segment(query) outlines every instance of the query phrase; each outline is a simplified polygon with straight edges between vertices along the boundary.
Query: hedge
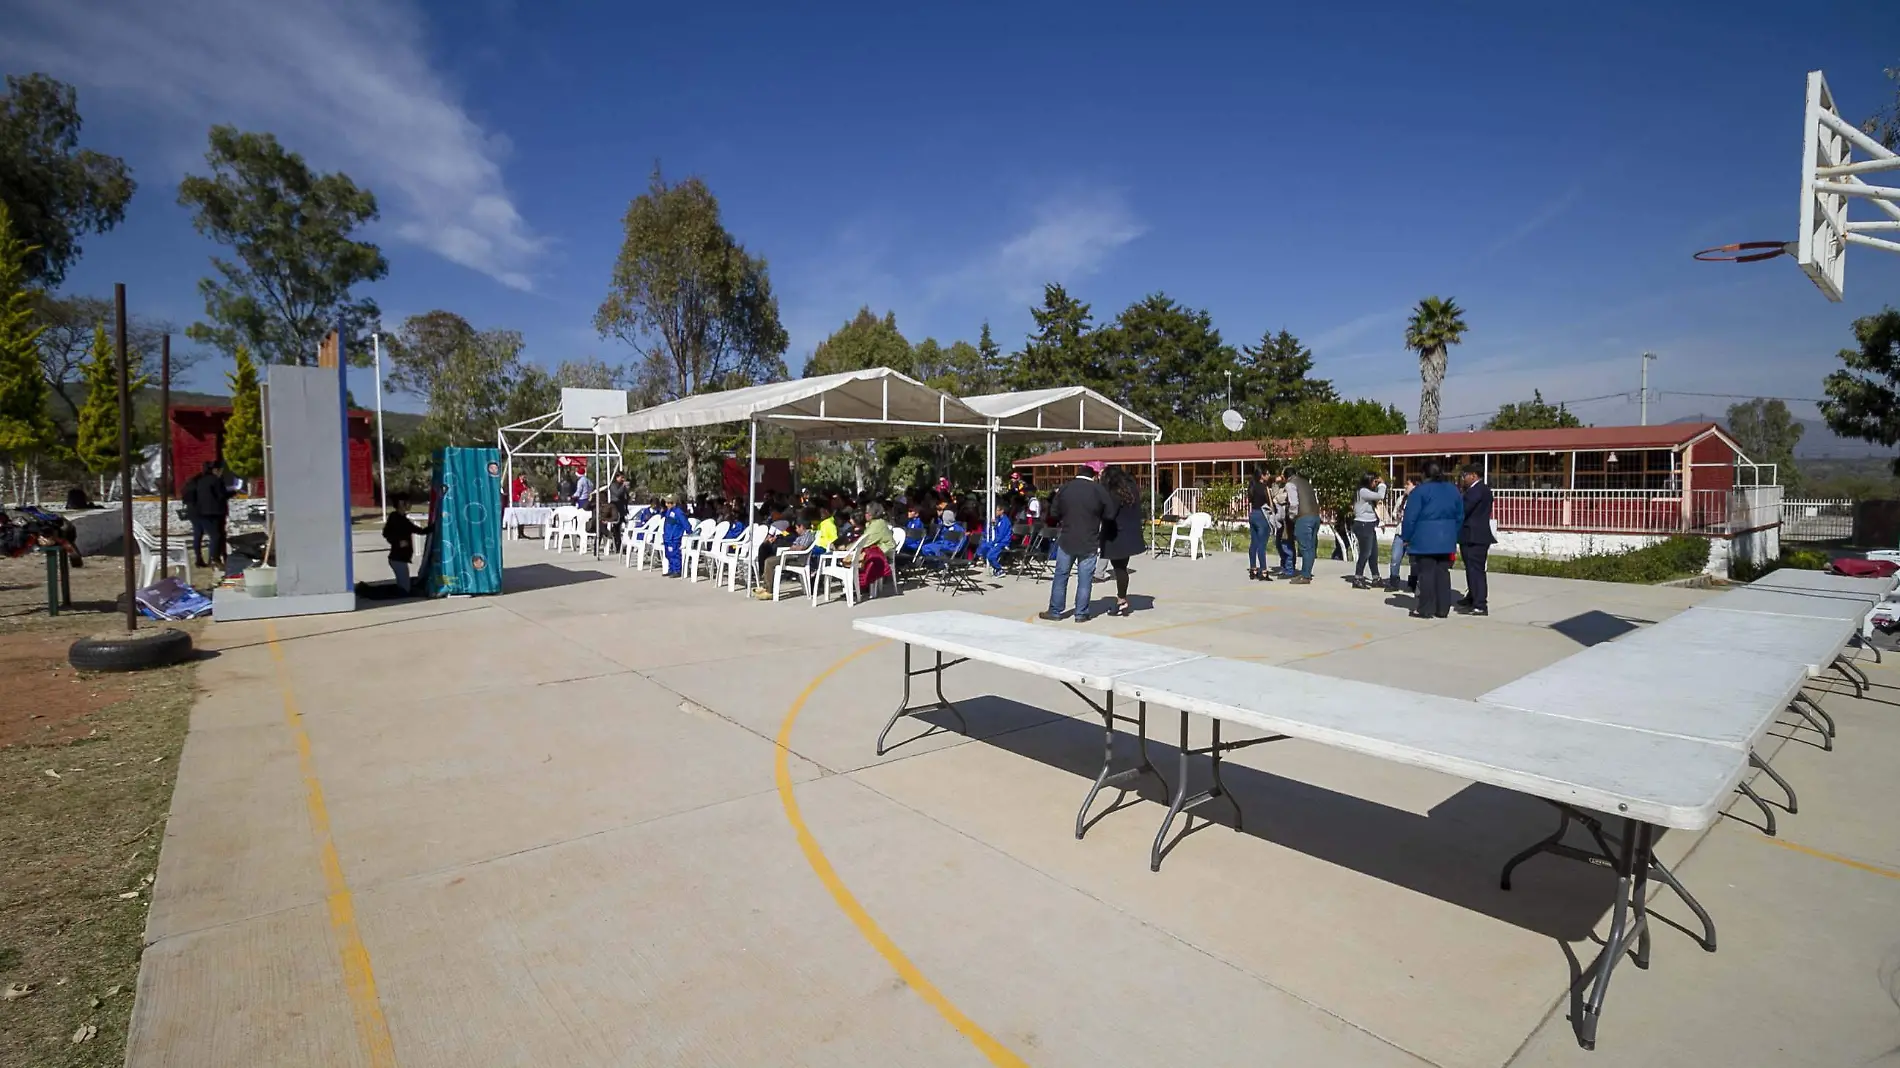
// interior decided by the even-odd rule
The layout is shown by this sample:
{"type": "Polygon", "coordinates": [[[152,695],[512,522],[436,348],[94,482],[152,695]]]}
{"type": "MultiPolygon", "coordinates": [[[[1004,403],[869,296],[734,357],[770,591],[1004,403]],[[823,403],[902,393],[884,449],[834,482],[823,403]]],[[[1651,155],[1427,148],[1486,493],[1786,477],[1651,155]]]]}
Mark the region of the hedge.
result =
{"type": "Polygon", "coordinates": [[[1601,581],[1636,583],[1657,583],[1699,574],[1706,569],[1710,548],[1708,539],[1686,535],[1675,535],[1658,544],[1619,552],[1588,554],[1565,560],[1526,557],[1492,556],[1487,563],[1491,572],[1601,581]]]}

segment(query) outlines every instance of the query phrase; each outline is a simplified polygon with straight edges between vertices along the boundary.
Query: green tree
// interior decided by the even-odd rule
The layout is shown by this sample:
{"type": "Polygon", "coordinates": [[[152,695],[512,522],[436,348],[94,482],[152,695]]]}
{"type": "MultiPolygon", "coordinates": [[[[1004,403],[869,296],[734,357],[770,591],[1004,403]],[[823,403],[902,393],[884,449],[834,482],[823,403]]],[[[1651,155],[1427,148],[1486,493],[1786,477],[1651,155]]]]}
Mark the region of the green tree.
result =
{"type": "MultiPolygon", "coordinates": [[[[115,347],[102,326],[96,328],[88,356],[81,370],[86,394],[78,412],[75,451],[76,458],[90,472],[103,476],[118,469],[120,462],[119,436],[120,414],[118,395],[118,361],[115,347]]],[[[134,393],[146,387],[151,380],[143,374],[137,354],[128,349],[126,354],[129,391],[134,393]]],[[[142,435],[132,434],[133,447],[138,449],[142,435]]]]}
{"type": "Polygon", "coordinates": [[[1253,421],[1264,421],[1274,412],[1309,401],[1326,401],[1338,399],[1331,381],[1311,377],[1314,361],[1312,351],[1287,330],[1281,329],[1278,333],[1266,332],[1255,346],[1241,348],[1241,357],[1234,371],[1235,405],[1253,421]]]}
{"type": "Polygon", "coordinates": [[[805,366],[801,377],[815,377],[843,372],[885,367],[915,377],[918,369],[911,345],[897,328],[894,312],[888,312],[880,319],[866,305],[856,315],[819,344],[805,366]]]}
{"type": "MultiPolygon", "coordinates": [[[[705,391],[781,380],[787,375],[783,358],[788,342],[763,258],[749,254],[722,225],[717,199],[698,177],[669,186],[656,167],[646,192],[633,200],[623,218],[624,240],[613,270],[607,294],[594,317],[597,331],[627,343],[641,358],[638,389],[664,403],[705,391]]],[[[697,468],[706,435],[686,430],[678,435],[685,462],[687,494],[698,493],[697,468]]]]}
{"type": "Polygon", "coordinates": [[[257,369],[247,347],[240,345],[233,352],[234,370],[227,375],[227,383],[231,392],[232,412],[224,425],[221,444],[222,457],[229,471],[240,478],[251,479],[264,474],[261,403],[257,369]]]}
{"type": "Polygon", "coordinates": [[[0,201],[0,454],[17,461],[34,455],[53,444],[56,432],[46,410],[46,384],[40,366],[37,347],[43,328],[34,321],[35,294],[27,285],[27,265],[34,248],[14,232],[7,203],[0,201]]]}
{"type": "Polygon", "coordinates": [[[1579,427],[1583,425],[1580,419],[1560,404],[1553,405],[1544,401],[1539,390],[1534,390],[1532,399],[1503,405],[1485,424],[1487,430],[1528,430],[1579,427]]]}
{"type": "Polygon", "coordinates": [[[1108,388],[1098,388],[1142,416],[1161,425],[1172,441],[1204,440],[1221,429],[1218,416],[1225,404],[1228,371],[1236,369],[1236,351],[1223,341],[1208,312],[1185,307],[1158,292],[1128,306],[1111,326],[1097,332],[1095,338],[1098,358],[1107,371],[1108,388]]]}
{"type": "Polygon", "coordinates": [[[1007,388],[1007,384],[1014,376],[1013,363],[1005,358],[993,337],[989,323],[986,319],[982,324],[977,349],[977,367],[982,378],[985,393],[1000,392],[1007,388]]]}
{"type": "MultiPolygon", "coordinates": [[[[409,317],[390,341],[386,355],[389,367],[387,380],[393,389],[426,398],[424,426],[434,447],[491,444],[498,429],[505,421],[504,410],[522,370],[520,355],[524,344],[518,332],[507,330],[478,331],[462,317],[450,311],[438,310],[409,317]]],[[[545,414],[558,405],[558,386],[548,407],[524,414],[522,418],[545,414]]]]}
{"type": "Polygon", "coordinates": [[[11,213],[15,235],[29,246],[23,267],[26,285],[56,287],[81,252],[78,238],[85,233],[101,233],[120,223],[136,185],[122,159],[77,147],[82,124],[73,87],[42,74],[8,75],[5,95],[0,97],[0,200],[11,213]]]}
{"type": "Polygon", "coordinates": [[[1023,349],[1012,358],[1012,388],[1022,390],[1077,385],[1099,387],[1107,384],[1096,357],[1090,306],[1071,297],[1060,284],[1045,284],[1043,307],[1031,310],[1037,328],[1027,339],[1023,349]]]}
{"type": "Polygon", "coordinates": [[[222,125],[211,128],[206,159],[211,176],[188,175],[180,182],[178,203],[192,210],[195,229],[235,253],[235,260],[211,259],[218,278],[202,278],[198,285],[210,321],[191,324],[186,333],[194,340],[231,354],[242,343],[266,363],[315,365],[322,340],[341,320],[350,361],[365,366],[370,358],[367,334],[378,322],[379,312],[374,300],[352,298],[353,286],[384,278],[388,264],[376,245],[351,239],[352,233],[378,217],[376,198],[342,173],[314,173],[301,156],[282,147],[273,135],[249,133],[222,125]]]}
{"type": "Polygon", "coordinates": [[[1407,422],[1403,413],[1394,406],[1367,399],[1341,400],[1310,399],[1280,411],[1266,420],[1267,433],[1290,439],[1313,437],[1331,438],[1402,434],[1407,433],[1407,422]]]}
{"type": "Polygon", "coordinates": [[[1745,454],[1756,463],[1776,464],[1779,482],[1791,494],[1801,486],[1801,476],[1795,460],[1794,451],[1806,428],[1794,418],[1784,402],[1773,398],[1757,398],[1731,405],[1727,412],[1728,429],[1745,454]]]}
{"type": "MultiPolygon", "coordinates": [[[[36,294],[35,320],[43,329],[38,344],[41,368],[48,388],[64,409],[67,418],[75,419],[83,396],[80,389],[81,369],[90,350],[96,328],[113,329],[115,308],[109,300],[88,296],[59,297],[42,293],[36,294]]],[[[157,367],[163,337],[177,332],[175,324],[134,314],[128,316],[128,349],[136,355],[142,367],[157,367]]],[[[171,363],[174,382],[201,361],[200,352],[182,348],[173,352],[171,363]]]]}
{"type": "MultiPolygon", "coordinates": [[[[1853,329],[1859,348],[1841,350],[1838,354],[1846,369],[1831,372],[1823,382],[1827,398],[1819,407],[1828,427],[1836,434],[1872,442],[1891,448],[1900,443],[1900,312],[1888,306],[1882,312],[1854,320],[1853,329]]],[[[1900,476],[1900,456],[1892,462],[1895,474],[1900,476]]]]}
{"type": "Polygon", "coordinates": [[[1447,371],[1449,347],[1460,343],[1467,329],[1463,310],[1452,300],[1431,296],[1419,301],[1407,326],[1405,337],[1405,346],[1418,354],[1421,388],[1418,432],[1430,434],[1439,432],[1442,385],[1447,371]]]}

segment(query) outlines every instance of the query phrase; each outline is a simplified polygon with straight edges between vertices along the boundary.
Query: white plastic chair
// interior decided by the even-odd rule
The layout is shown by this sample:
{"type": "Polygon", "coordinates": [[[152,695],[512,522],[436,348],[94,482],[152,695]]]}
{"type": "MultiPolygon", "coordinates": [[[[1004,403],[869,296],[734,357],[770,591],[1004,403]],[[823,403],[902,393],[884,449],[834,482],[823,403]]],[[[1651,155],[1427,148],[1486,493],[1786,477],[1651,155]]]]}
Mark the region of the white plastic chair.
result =
{"type": "Polygon", "coordinates": [[[1213,523],[1212,516],[1205,512],[1196,512],[1189,515],[1184,522],[1173,524],[1168,549],[1169,555],[1177,555],[1176,545],[1186,545],[1189,558],[1197,558],[1206,554],[1204,543],[1205,533],[1213,523]]]}
{"type": "Polygon", "coordinates": [[[745,529],[741,538],[728,538],[715,544],[713,558],[715,583],[724,581],[729,591],[737,591],[741,572],[747,577],[749,589],[751,577],[755,573],[758,553],[770,529],[766,524],[754,524],[745,529]]]}
{"type": "Polygon", "coordinates": [[[857,565],[860,554],[856,552],[830,551],[819,558],[817,573],[810,585],[809,600],[813,607],[825,602],[824,594],[828,580],[835,580],[840,586],[847,605],[855,605],[857,598],[857,565]]]}
{"type": "Polygon", "coordinates": [[[191,563],[187,543],[181,538],[167,537],[168,544],[161,548],[157,538],[141,522],[134,520],[133,526],[134,536],[141,556],[141,575],[140,588],[152,586],[162,563],[168,571],[171,564],[175,563],[182,568],[186,584],[191,585],[191,563]]]}
{"type": "Polygon", "coordinates": [[[780,599],[782,588],[782,577],[789,574],[800,583],[801,592],[809,593],[808,587],[817,585],[809,578],[809,562],[811,549],[802,549],[781,551],[773,556],[773,570],[770,583],[771,600],[775,602],[780,599]]]}
{"type": "Polygon", "coordinates": [[[551,512],[547,521],[543,526],[543,550],[560,551],[561,540],[568,514],[576,510],[568,506],[557,506],[551,512]]]}
{"type": "Polygon", "coordinates": [[[731,524],[727,521],[714,522],[708,519],[702,522],[699,536],[688,541],[683,550],[683,565],[689,582],[697,582],[699,577],[699,564],[703,561],[708,564],[709,577],[716,577],[716,564],[712,557],[719,542],[724,539],[731,524]]]}
{"type": "Polygon", "coordinates": [[[587,553],[597,535],[587,530],[590,513],[575,508],[565,519],[557,536],[556,551],[561,551],[563,545],[570,539],[574,542],[578,553],[587,553]]]}
{"type": "Polygon", "coordinates": [[[664,552],[661,543],[664,520],[664,515],[656,514],[639,527],[626,532],[623,553],[623,566],[634,566],[638,570],[643,570],[646,550],[650,547],[657,552],[664,552]]]}

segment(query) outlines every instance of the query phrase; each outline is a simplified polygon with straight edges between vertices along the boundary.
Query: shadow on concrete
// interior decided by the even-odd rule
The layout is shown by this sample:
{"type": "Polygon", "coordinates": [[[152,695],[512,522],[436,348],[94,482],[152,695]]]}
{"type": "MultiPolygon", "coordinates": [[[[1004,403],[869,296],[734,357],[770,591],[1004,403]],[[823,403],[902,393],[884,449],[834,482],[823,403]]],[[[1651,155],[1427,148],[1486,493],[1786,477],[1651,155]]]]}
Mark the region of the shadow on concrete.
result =
{"type": "Polygon", "coordinates": [[[1610,641],[1655,622],[1651,620],[1618,616],[1597,610],[1591,610],[1569,618],[1545,624],[1544,626],[1586,647],[1610,641]]]}
{"type": "Polygon", "coordinates": [[[611,579],[613,575],[608,572],[591,569],[567,568],[545,563],[510,566],[504,571],[502,593],[515,593],[559,587],[594,581],[611,579]]]}
{"type": "MultiPolygon", "coordinates": [[[[1223,780],[1242,810],[1246,834],[1564,942],[1584,941],[1611,904],[1615,880],[1609,870],[1549,856],[1534,857],[1517,871],[1512,892],[1499,888],[1499,871],[1511,855],[1550,832],[1557,817],[1553,809],[1535,798],[1480,784],[1469,785],[1422,816],[1228,761],[1223,763],[1223,780]]],[[[958,700],[975,740],[1074,774],[1078,807],[1101,766],[1104,736],[1098,721],[1060,716],[993,695],[958,700]]],[[[1120,798],[1112,789],[1097,799],[1092,825],[1113,809],[1117,819],[1145,819],[1148,829],[1157,829],[1170,799],[1154,776],[1145,776],[1120,798]],[[1142,813],[1123,812],[1140,801],[1152,802],[1142,813]]],[[[1212,799],[1185,814],[1168,852],[1187,845],[1185,854],[1163,865],[1193,863],[1190,838],[1211,827],[1233,828],[1235,811],[1224,799],[1212,799]]],[[[1179,749],[1150,738],[1147,751],[1171,787],[1179,771],[1179,749]]],[[[1136,743],[1130,735],[1116,736],[1116,769],[1136,763],[1136,743]]],[[[1176,716],[1172,711],[1151,708],[1151,733],[1175,733],[1176,716]]],[[[1207,786],[1208,759],[1199,756],[1190,761],[1190,793],[1207,786]]],[[[934,712],[915,717],[943,730],[956,728],[948,713],[934,712]]],[[[1129,856],[1129,864],[1146,864],[1146,852],[1129,856]]],[[[1672,900],[1666,895],[1657,903],[1668,912],[1672,900]]]]}

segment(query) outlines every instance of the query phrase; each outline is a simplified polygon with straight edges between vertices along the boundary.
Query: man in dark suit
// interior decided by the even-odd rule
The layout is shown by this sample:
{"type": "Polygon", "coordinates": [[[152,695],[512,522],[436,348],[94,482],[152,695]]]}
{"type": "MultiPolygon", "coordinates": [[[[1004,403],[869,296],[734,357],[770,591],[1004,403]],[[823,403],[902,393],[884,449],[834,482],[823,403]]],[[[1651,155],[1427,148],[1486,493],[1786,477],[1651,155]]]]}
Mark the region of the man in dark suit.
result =
{"type": "Polygon", "coordinates": [[[1096,480],[1105,467],[1100,461],[1091,461],[1078,471],[1076,477],[1059,489],[1052,503],[1049,521],[1059,527],[1049,610],[1038,614],[1040,618],[1051,621],[1061,619],[1066,609],[1066,597],[1071,570],[1077,571],[1077,589],[1073,619],[1077,622],[1087,622],[1094,573],[1103,539],[1104,525],[1116,517],[1119,503],[1096,480]]]}
{"type": "Polygon", "coordinates": [[[1483,482],[1481,467],[1467,464],[1463,469],[1460,480],[1463,492],[1464,518],[1459,539],[1459,551],[1464,561],[1468,592],[1459,604],[1473,615],[1488,616],[1488,578],[1486,570],[1489,547],[1497,541],[1492,530],[1493,496],[1491,489],[1483,482]]]}

